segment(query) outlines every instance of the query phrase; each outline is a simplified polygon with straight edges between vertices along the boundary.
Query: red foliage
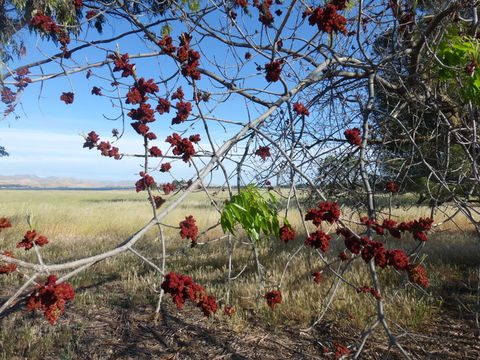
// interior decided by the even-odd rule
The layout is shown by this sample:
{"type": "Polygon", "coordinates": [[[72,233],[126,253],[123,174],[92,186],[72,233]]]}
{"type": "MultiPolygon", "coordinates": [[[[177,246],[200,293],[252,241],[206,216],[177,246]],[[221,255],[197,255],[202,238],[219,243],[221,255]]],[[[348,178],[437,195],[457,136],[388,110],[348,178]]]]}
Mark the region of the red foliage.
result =
{"type": "Polygon", "coordinates": [[[290,241],[295,240],[295,230],[289,225],[284,224],[279,230],[279,238],[286,243],[287,243],[290,241]]]}
{"type": "Polygon", "coordinates": [[[165,194],[166,195],[167,195],[171,192],[176,190],[177,186],[174,184],[168,183],[166,183],[162,185],[162,188],[165,194]]]}
{"type": "Polygon", "coordinates": [[[167,137],[165,141],[169,143],[173,146],[173,155],[182,155],[182,160],[187,163],[195,153],[195,150],[191,141],[187,138],[181,138],[177,133],[173,133],[172,135],[167,137]]]}
{"type": "Polygon", "coordinates": [[[168,172],[171,168],[171,164],[167,162],[168,163],[165,163],[161,164],[160,172],[168,172]]]}
{"type": "Polygon", "coordinates": [[[155,122],[154,111],[155,110],[151,109],[151,105],[147,103],[141,103],[139,107],[136,109],[132,109],[127,115],[133,119],[133,120],[137,120],[143,123],[146,123],[155,122]]]}
{"type": "Polygon", "coordinates": [[[113,54],[111,54],[106,57],[113,60],[114,60],[114,66],[115,64],[113,71],[115,72],[122,71],[121,77],[127,77],[133,75],[134,68],[135,64],[130,64],[129,61],[130,61],[128,53],[121,55],[117,53],[113,54]]]}
{"type": "Polygon", "coordinates": [[[397,270],[402,271],[406,271],[408,267],[409,264],[411,263],[410,260],[403,250],[397,249],[393,249],[395,250],[387,250],[386,253],[387,261],[388,265],[392,266],[397,270]]]}
{"type": "Polygon", "coordinates": [[[268,146],[261,146],[256,150],[255,154],[261,157],[262,160],[266,160],[266,158],[271,156],[270,149],[268,146]]]}
{"type": "Polygon", "coordinates": [[[37,285],[31,294],[27,301],[27,311],[32,311],[41,307],[47,320],[53,325],[61,314],[64,312],[64,308],[66,301],[74,299],[75,295],[73,287],[67,283],[55,284],[58,278],[54,275],[49,275],[45,285],[37,285]]]}
{"type": "Polygon", "coordinates": [[[16,93],[13,92],[10,88],[3,86],[1,92],[1,101],[6,104],[10,104],[16,101],[16,93]]]}
{"type": "Polygon", "coordinates": [[[384,246],[383,242],[370,241],[366,244],[365,244],[361,252],[361,256],[367,264],[371,259],[374,259],[376,265],[383,267],[387,265],[386,259],[386,255],[384,246]]]}
{"type": "Polygon", "coordinates": [[[192,106],[190,102],[179,101],[175,106],[177,110],[177,112],[176,116],[172,120],[172,125],[176,124],[180,124],[186,121],[192,110],[192,106]]]}
{"type": "Polygon", "coordinates": [[[273,62],[266,64],[265,65],[265,69],[266,75],[265,77],[268,82],[275,82],[279,80],[283,62],[281,61],[273,61],[273,62]]]}
{"type": "Polygon", "coordinates": [[[97,146],[97,142],[101,139],[100,138],[96,132],[92,131],[91,131],[85,139],[85,143],[83,145],[84,148],[88,148],[91,149],[97,146]]]}
{"type": "Polygon", "coordinates": [[[35,230],[28,230],[25,235],[23,239],[18,243],[16,247],[18,248],[23,247],[25,247],[25,250],[30,250],[34,245],[34,244],[41,247],[47,244],[48,244],[48,238],[44,236],[37,234],[35,230]]]}
{"type": "Polygon", "coordinates": [[[60,100],[64,101],[66,105],[67,104],[72,104],[74,100],[74,93],[70,92],[63,92],[61,96],[60,95],[60,100]]]}
{"type": "Polygon", "coordinates": [[[200,53],[197,51],[190,49],[189,49],[187,53],[186,59],[181,62],[186,62],[182,67],[182,75],[189,77],[193,80],[200,80],[201,76],[200,73],[197,68],[200,64],[199,61],[200,57],[200,53]]]}
{"type": "Polygon", "coordinates": [[[293,105],[293,109],[296,113],[300,115],[304,115],[306,116],[310,115],[310,113],[303,103],[298,102],[293,105]]]}
{"type": "MultiPolygon", "coordinates": [[[[0,274],[9,274],[13,272],[17,269],[17,265],[7,263],[6,265],[0,266],[0,274]]],[[[3,250],[2,255],[12,258],[16,258],[12,252],[10,251],[4,251],[3,250]]]]}
{"type": "Polygon", "coordinates": [[[165,35],[158,43],[158,44],[164,53],[169,55],[173,54],[176,50],[175,46],[173,46],[173,40],[169,35],[165,35]]]}
{"type": "Polygon", "coordinates": [[[94,17],[98,14],[98,12],[91,10],[90,10],[86,12],[86,18],[89,19],[93,18],[94,17]]]}
{"type": "Polygon", "coordinates": [[[54,35],[56,34],[60,31],[59,27],[51,17],[46,15],[41,11],[37,11],[30,21],[30,25],[35,28],[40,30],[46,33],[51,33],[49,34],[54,35]]]}
{"type": "Polygon", "coordinates": [[[179,87],[175,93],[171,95],[171,100],[177,99],[181,101],[182,101],[184,97],[184,93],[182,87],[179,87]]]}
{"type": "Polygon", "coordinates": [[[309,246],[319,249],[324,252],[328,252],[330,245],[331,236],[325,233],[321,230],[317,230],[316,232],[311,233],[309,237],[308,236],[306,240],[304,245],[309,246]]]}
{"type": "Polygon", "coordinates": [[[315,8],[315,9],[306,15],[310,15],[308,19],[310,25],[317,25],[319,31],[331,34],[333,32],[337,33],[340,32],[347,35],[347,30],[345,26],[348,23],[345,17],[337,12],[337,7],[332,4],[328,4],[325,8],[319,7],[315,8]]]}
{"type": "Polygon", "coordinates": [[[266,299],[268,306],[272,309],[274,309],[276,305],[281,303],[282,301],[282,296],[280,291],[276,290],[272,290],[272,291],[267,292],[264,297],[266,299]]]}
{"type": "Polygon", "coordinates": [[[360,134],[360,129],[358,128],[351,128],[353,129],[349,129],[344,132],[345,138],[346,138],[348,143],[352,145],[361,146],[362,142],[362,140],[360,134]]]}
{"type": "Polygon", "coordinates": [[[198,144],[201,140],[200,135],[198,134],[193,135],[189,136],[189,140],[193,143],[198,144]]]}
{"type": "Polygon", "coordinates": [[[141,172],[138,174],[142,177],[135,183],[136,191],[137,192],[143,191],[152,186],[155,185],[155,181],[153,177],[143,172],[141,172]]]}
{"type": "Polygon", "coordinates": [[[195,225],[196,221],[192,215],[186,217],[184,221],[179,222],[180,230],[180,235],[182,239],[191,239],[192,243],[194,243],[197,241],[198,231],[198,227],[195,225]]]}
{"type": "Polygon", "coordinates": [[[397,222],[393,220],[389,219],[384,219],[382,225],[383,228],[388,230],[391,236],[399,239],[401,238],[401,234],[398,228],[397,227],[397,222]]]}
{"type": "Polygon", "coordinates": [[[218,305],[216,302],[216,297],[214,296],[207,296],[204,300],[199,303],[198,305],[201,309],[203,312],[205,316],[209,317],[212,313],[216,313],[218,309],[218,305]]]}

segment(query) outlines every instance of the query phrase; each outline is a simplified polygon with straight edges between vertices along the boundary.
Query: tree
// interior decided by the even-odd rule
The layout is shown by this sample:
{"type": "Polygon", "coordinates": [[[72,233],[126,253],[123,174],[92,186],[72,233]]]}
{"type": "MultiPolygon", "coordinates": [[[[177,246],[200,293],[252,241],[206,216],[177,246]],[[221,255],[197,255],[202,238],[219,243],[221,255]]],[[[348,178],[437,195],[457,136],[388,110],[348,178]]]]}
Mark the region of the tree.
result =
{"type": "MultiPolygon", "coordinates": [[[[5,117],[15,113],[21,94],[37,91],[54,91],[47,84],[65,77],[64,89],[55,94],[67,109],[89,97],[100,97],[115,107],[104,116],[119,121],[111,136],[85,128],[85,148],[118,161],[127,156],[141,157],[143,168],[135,185],[137,192],[145,191],[152,206],[153,220],[113,249],[98,255],[54,265],[28,263],[0,254],[0,260],[29,269],[34,277],[49,271],[70,270],[61,279],[48,279],[42,290],[51,289],[95,263],[131,249],[150,228],[157,228],[162,241],[162,220],[194,190],[203,189],[211,198],[211,176],[222,176],[223,186],[233,199],[235,188],[254,183],[288,187],[287,204],[295,203],[304,221],[311,221],[318,230],[307,234],[304,249],[315,251],[333,272],[327,255],[334,232],[321,224],[335,225],[352,259],[341,273],[354,262],[364,262],[371,274],[371,286],[350,283],[339,275],[337,282],[375,297],[376,320],[361,337],[354,356],[359,357],[372,331],[380,324],[392,345],[406,358],[410,357],[389,324],[377,268],[396,269],[418,287],[428,286],[426,273],[412,249],[409,257],[402,249],[390,249],[374,235],[389,234],[397,239],[410,233],[416,241],[426,241],[434,219],[418,219],[399,224],[390,218],[391,212],[377,212],[377,202],[385,197],[385,192],[398,193],[398,183],[416,183],[423,177],[434,206],[448,198],[477,225],[470,201],[478,196],[478,108],[473,98],[451,93],[453,80],[471,81],[464,76],[463,64],[445,64],[447,37],[461,31],[463,42],[478,46],[476,1],[449,2],[381,1],[332,0],[322,4],[257,0],[251,4],[244,0],[181,3],[148,1],[128,2],[119,0],[108,3],[94,1],[50,2],[2,2],[3,16],[14,9],[6,24],[10,30],[3,44],[21,44],[21,29],[28,27],[32,36],[40,36],[46,43],[51,41],[58,49],[40,58],[19,62],[13,61],[14,50],[6,45],[1,77],[5,117]],[[314,209],[302,209],[297,197],[297,184],[307,184],[320,202],[314,209]],[[359,218],[360,234],[352,229],[337,202],[348,195],[359,218]],[[122,153],[122,135],[135,133],[145,149],[140,155],[122,153]],[[185,183],[174,179],[175,168],[181,161],[191,166],[191,180],[185,183]],[[92,90],[80,92],[85,77],[92,82],[92,90]],[[181,193],[162,208],[165,195],[181,193]],[[444,70],[451,72],[437,80],[444,70]]],[[[170,293],[179,309],[188,298],[209,315],[217,309],[215,299],[185,275],[170,273],[162,281],[163,292],[170,293]],[[175,285],[180,281],[189,285],[188,296],[175,285]]],[[[275,232],[284,243],[294,239],[294,231],[288,222],[286,209],[284,223],[271,220],[271,212],[264,209],[269,221],[255,217],[255,239],[249,238],[258,270],[258,294],[266,292],[266,273],[258,257],[257,227],[263,229],[266,237],[275,232]]],[[[253,214],[234,201],[230,207],[233,219],[212,198],[212,205],[222,214],[228,239],[232,240],[234,224],[249,225],[248,216],[253,214]]],[[[196,244],[200,232],[193,217],[188,216],[179,225],[180,235],[196,244]]],[[[272,310],[281,300],[282,279],[264,296],[272,310]]],[[[29,247],[46,243],[36,235],[28,234],[21,246],[29,247]]],[[[158,265],[135,253],[163,275],[169,266],[164,261],[158,265]]],[[[31,309],[41,306],[42,298],[31,295],[31,309]]],[[[16,299],[17,293],[0,308],[0,314],[16,299]]],[[[477,65],[471,64],[470,75],[477,77],[477,65]]],[[[285,265],[287,271],[296,251],[285,265]]],[[[333,289],[326,303],[336,295],[333,289]]]]}

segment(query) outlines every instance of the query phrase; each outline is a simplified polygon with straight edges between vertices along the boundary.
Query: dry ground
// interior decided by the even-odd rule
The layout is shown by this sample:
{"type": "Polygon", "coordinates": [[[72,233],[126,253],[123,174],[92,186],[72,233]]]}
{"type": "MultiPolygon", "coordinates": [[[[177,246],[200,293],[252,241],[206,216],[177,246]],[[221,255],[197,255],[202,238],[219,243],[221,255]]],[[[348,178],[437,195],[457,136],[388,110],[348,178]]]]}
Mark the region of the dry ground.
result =
{"type": "MultiPolygon", "coordinates": [[[[347,286],[340,285],[335,298],[321,322],[308,332],[303,331],[325,308],[325,296],[335,280],[328,272],[324,272],[325,281],[318,285],[312,282],[311,271],[324,266],[315,253],[304,249],[292,260],[286,272],[283,303],[272,312],[257,293],[257,277],[249,246],[238,240],[235,244],[233,271],[238,273],[247,265],[241,276],[231,284],[229,304],[236,306],[237,314],[231,319],[221,314],[207,319],[195,308],[187,304],[181,312],[175,308],[168,297],[164,297],[161,318],[156,321],[153,316],[157,298],[155,291],[161,280],[157,274],[130,253],[103,262],[70,281],[76,290],[76,298],[55,327],[50,326],[40,314],[27,313],[21,301],[0,321],[0,359],[323,359],[322,350],[337,340],[354,350],[358,343],[358,334],[374,313],[374,302],[369,297],[360,295],[347,286]]],[[[480,340],[474,314],[478,307],[478,280],[479,254],[477,241],[464,219],[457,218],[455,223],[436,230],[424,250],[423,260],[429,272],[431,286],[426,293],[411,286],[398,274],[381,272],[390,324],[415,359],[480,359],[480,340]]],[[[143,196],[128,191],[96,192],[55,192],[1,191],[0,215],[12,219],[15,227],[0,234],[0,249],[12,249],[27,228],[25,216],[32,214],[35,228],[52,241],[43,252],[48,263],[97,253],[114,245],[139,228],[151,217],[143,196]]],[[[201,239],[205,244],[192,249],[178,237],[178,230],[165,228],[168,242],[167,270],[188,274],[219,298],[221,304],[227,304],[226,268],[228,261],[228,244],[224,241],[208,241],[222,234],[220,228],[201,239]]],[[[275,242],[260,251],[260,260],[267,270],[267,287],[278,282],[287,259],[302,244],[300,238],[295,244],[286,245],[275,242]]],[[[175,225],[186,215],[195,215],[201,230],[215,223],[218,217],[201,194],[195,194],[192,200],[169,216],[165,223],[175,225]]],[[[361,359],[400,359],[396,352],[390,353],[382,332],[378,331],[370,339],[361,359]]],[[[136,249],[158,263],[161,252],[156,234],[152,232],[136,249]]],[[[0,277],[0,299],[6,299],[21,282],[20,276],[0,277]]],[[[356,284],[368,284],[368,274],[360,263],[344,276],[356,284]]],[[[429,209],[416,207],[407,211],[397,209],[395,215],[401,218],[425,216],[429,209]]],[[[395,245],[409,249],[416,244],[405,241],[395,245]]],[[[16,249],[15,254],[26,258],[32,255],[16,249]]],[[[300,230],[300,220],[293,215],[291,221],[300,230]]],[[[340,242],[333,247],[340,250],[340,242]]]]}

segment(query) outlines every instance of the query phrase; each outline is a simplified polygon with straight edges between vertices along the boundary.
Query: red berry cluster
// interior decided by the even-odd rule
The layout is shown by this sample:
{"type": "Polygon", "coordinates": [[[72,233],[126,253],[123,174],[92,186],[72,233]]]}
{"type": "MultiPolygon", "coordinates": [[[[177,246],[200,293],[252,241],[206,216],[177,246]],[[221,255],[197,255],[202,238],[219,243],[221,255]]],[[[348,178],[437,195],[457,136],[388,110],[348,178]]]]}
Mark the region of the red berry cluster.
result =
{"type": "Polygon", "coordinates": [[[97,95],[98,96],[102,95],[101,90],[101,89],[95,86],[94,85],[91,91],[92,96],[93,95],[97,95]]]}
{"type": "Polygon", "coordinates": [[[156,146],[152,146],[149,150],[149,152],[150,156],[155,157],[161,157],[162,155],[162,151],[156,146]]]}
{"type": "Polygon", "coordinates": [[[143,191],[155,185],[155,181],[153,177],[149,175],[142,171],[138,174],[142,177],[135,183],[136,191],[137,192],[143,191]]]}
{"type": "Polygon", "coordinates": [[[169,35],[165,35],[158,43],[158,44],[162,50],[165,54],[171,55],[176,51],[176,47],[173,44],[173,40],[169,35]]]}
{"type": "Polygon", "coordinates": [[[161,287],[166,293],[170,294],[174,303],[177,307],[177,309],[182,309],[187,299],[196,304],[203,312],[207,317],[218,310],[218,306],[216,302],[216,298],[213,296],[208,296],[204,287],[197,284],[187,275],[171,272],[166,275],[161,287]]]}
{"type": "Polygon", "coordinates": [[[310,236],[306,238],[305,244],[306,246],[310,246],[322,250],[320,251],[326,252],[329,250],[330,244],[331,236],[327,234],[321,230],[318,230],[310,234],[310,236]]]}
{"type": "Polygon", "coordinates": [[[182,100],[175,104],[175,107],[177,110],[176,116],[173,118],[171,123],[172,125],[176,124],[180,124],[186,121],[192,110],[192,106],[190,102],[185,102],[182,100]]]}
{"type": "Polygon", "coordinates": [[[0,94],[1,96],[1,101],[6,104],[11,104],[15,102],[16,98],[16,93],[14,92],[9,88],[5,86],[3,86],[0,94]]]}
{"type": "Polygon", "coordinates": [[[165,200],[160,196],[153,196],[153,201],[156,208],[157,209],[161,207],[166,201],[167,200],[165,200]]]}
{"type": "Polygon", "coordinates": [[[33,248],[34,244],[41,247],[47,244],[48,244],[48,238],[44,236],[37,234],[35,230],[28,230],[25,235],[23,239],[18,243],[16,247],[18,248],[23,247],[25,247],[25,250],[29,250],[33,248]]]}
{"type": "Polygon", "coordinates": [[[418,241],[427,241],[428,239],[425,231],[431,230],[434,219],[430,218],[420,218],[417,220],[406,222],[401,222],[399,225],[396,221],[389,219],[384,219],[382,225],[379,225],[377,222],[373,221],[367,217],[361,217],[360,220],[362,224],[373,229],[377,234],[382,235],[384,234],[384,230],[388,230],[391,236],[400,239],[402,233],[407,232],[411,233],[414,239],[418,241]]]}
{"type": "Polygon", "coordinates": [[[381,296],[380,294],[375,288],[367,286],[363,286],[356,289],[357,293],[370,293],[375,299],[380,300],[381,300],[381,296]]]}
{"type": "Polygon", "coordinates": [[[14,85],[18,90],[19,91],[23,90],[32,81],[29,77],[25,77],[30,73],[30,70],[26,67],[19,69],[15,72],[16,74],[17,75],[13,78],[17,81],[14,85]]]}
{"type": "Polygon", "coordinates": [[[341,214],[340,213],[338,202],[331,202],[325,201],[317,204],[318,209],[312,209],[308,210],[304,220],[310,221],[311,220],[316,227],[320,226],[322,221],[326,221],[332,224],[338,220],[341,214]]]}
{"type": "Polygon", "coordinates": [[[230,317],[230,318],[234,316],[235,312],[235,310],[234,306],[224,306],[224,315],[230,317]]]}
{"type": "Polygon", "coordinates": [[[72,104],[74,100],[74,93],[70,92],[63,92],[61,96],[60,95],[60,100],[64,101],[66,105],[67,104],[72,104]]]}
{"type": "Polygon", "coordinates": [[[279,305],[282,301],[282,296],[280,291],[276,290],[272,290],[272,291],[267,292],[264,297],[266,300],[269,307],[273,310],[278,303],[279,305]]]}
{"type": "Polygon", "coordinates": [[[284,224],[279,230],[279,238],[286,243],[287,243],[290,241],[295,240],[295,231],[290,225],[284,224]]]}
{"type": "Polygon", "coordinates": [[[173,133],[172,135],[167,137],[165,141],[173,146],[173,155],[182,155],[182,160],[187,163],[195,153],[195,150],[192,142],[199,143],[200,139],[199,135],[193,135],[188,138],[181,138],[177,133],[173,133]]]}
{"type": "Polygon", "coordinates": [[[166,196],[167,195],[171,193],[171,192],[176,190],[177,186],[174,184],[170,183],[166,183],[162,185],[162,188],[166,196]]]}
{"type": "Polygon", "coordinates": [[[169,35],[165,35],[158,43],[163,52],[179,61],[182,65],[181,73],[186,77],[189,77],[193,80],[200,80],[201,76],[198,68],[200,65],[200,53],[190,48],[190,43],[192,38],[188,33],[184,33],[179,36],[180,45],[178,49],[173,45],[173,39],[169,35]],[[176,55],[174,54],[176,51],[176,55]]]}
{"type": "Polygon", "coordinates": [[[385,190],[393,194],[398,193],[400,189],[400,186],[394,182],[390,181],[388,182],[386,182],[384,188],[385,190]]]}
{"type": "MultiPolygon", "coordinates": [[[[0,274],[9,274],[13,272],[17,269],[17,265],[8,263],[0,267],[0,274]]],[[[4,251],[3,250],[2,255],[12,258],[15,258],[14,254],[10,251],[4,251]]]]}
{"type": "Polygon", "coordinates": [[[92,131],[86,136],[84,145],[82,147],[91,149],[96,148],[101,152],[102,156],[112,157],[117,160],[121,159],[122,155],[119,152],[119,147],[112,147],[110,143],[103,141],[99,143],[100,139],[99,135],[92,131]]]}
{"type": "Polygon", "coordinates": [[[411,263],[407,268],[407,271],[409,279],[409,281],[417,284],[423,287],[423,288],[427,288],[429,285],[429,281],[426,270],[421,266],[419,264],[415,264],[411,263]]]}
{"type": "Polygon", "coordinates": [[[167,162],[168,163],[165,163],[161,164],[160,171],[161,172],[168,172],[171,168],[171,164],[167,162]]]}
{"type": "Polygon", "coordinates": [[[293,110],[299,115],[303,115],[307,116],[311,114],[310,113],[303,103],[298,102],[293,105],[293,110]]]}
{"type": "Polygon", "coordinates": [[[268,27],[271,27],[274,21],[274,19],[270,9],[273,4],[273,0],[265,0],[261,3],[257,0],[253,0],[253,5],[258,9],[260,14],[258,20],[264,25],[268,27]]]}
{"type": "Polygon", "coordinates": [[[348,143],[352,145],[361,146],[362,142],[362,140],[360,134],[360,129],[358,128],[351,128],[353,129],[349,129],[344,132],[345,138],[346,138],[348,143]]]}
{"type": "Polygon", "coordinates": [[[474,61],[473,60],[470,64],[466,65],[465,69],[467,73],[471,74],[472,73],[475,71],[476,67],[478,67],[478,63],[474,61]]]}
{"type": "Polygon", "coordinates": [[[136,81],[127,94],[127,98],[126,103],[129,104],[136,104],[145,102],[149,99],[147,94],[154,94],[159,91],[159,87],[155,84],[153,79],[146,80],[142,77],[136,81]]]}
{"type": "Polygon", "coordinates": [[[114,67],[113,72],[117,72],[121,71],[122,72],[121,76],[124,77],[132,76],[133,74],[135,64],[130,64],[130,59],[128,53],[121,55],[117,53],[113,54],[111,54],[106,57],[114,61],[114,67]]]}
{"type": "Polygon", "coordinates": [[[346,261],[350,259],[349,255],[344,252],[340,252],[337,256],[341,261],[346,261]]]}
{"type": "Polygon", "coordinates": [[[56,275],[49,275],[45,285],[37,285],[31,294],[27,301],[27,311],[32,311],[41,307],[47,320],[53,325],[61,314],[64,312],[64,308],[66,301],[74,299],[75,296],[73,287],[67,283],[55,284],[58,279],[56,275]]]}
{"type": "Polygon", "coordinates": [[[159,113],[161,115],[165,113],[169,113],[170,111],[171,104],[168,100],[161,98],[160,98],[157,106],[156,109],[159,113]]]}
{"type": "Polygon", "coordinates": [[[0,218],[0,233],[3,229],[12,227],[12,225],[8,220],[7,218],[0,218]]]}
{"type": "Polygon", "coordinates": [[[255,152],[256,155],[260,156],[262,160],[266,160],[266,158],[271,156],[270,149],[268,146],[260,146],[255,152]]]}
{"type": "Polygon", "coordinates": [[[346,26],[347,22],[346,18],[342,15],[338,13],[338,10],[342,10],[342,8],[339,8],[332,3],[323,8],[319,6],[313,10],[308,10],[304,12],[304,16],[309,16],[308,20],[310,25],[317,25],[319,31],[324,32],[330,34],[333,32],[337,33],[340,32],[344,34],[347,34],[346,26]]]}
{"type": "Polygon", "coordinates": [[[322,282],[322,278],[321,271],[317,271],[310,274],[314,277],[313,281],[318,284],[322,282]]]}
{"type": "Polygon", "coordinates": [[[37,10],[35,14],[30,21],[30,25],[35,28],[44,32],[44,33],[48,33],[53,36],[60,32],[60,28],[50,16],[46,15],[41,11],[37,10]]]}
{"type": "Polygon", "coordinates": [[[282,66],[283,62],[281,61],[273,61],[273,62],[265,64],[265,69],[266,75],[265,77],[268,82],[275,82],[279,80],[282,69],[282,66]]]}
{"type": "Polygon", "coordinates": [[[196,221],[192,215],[186,217],[184,221],[179,222],[180,230],[180,235],[182,239],[191,239],[193,246],[195,242],[196,244],[198,233],[198,228],[195,223],[196,223],[196,221]]]}

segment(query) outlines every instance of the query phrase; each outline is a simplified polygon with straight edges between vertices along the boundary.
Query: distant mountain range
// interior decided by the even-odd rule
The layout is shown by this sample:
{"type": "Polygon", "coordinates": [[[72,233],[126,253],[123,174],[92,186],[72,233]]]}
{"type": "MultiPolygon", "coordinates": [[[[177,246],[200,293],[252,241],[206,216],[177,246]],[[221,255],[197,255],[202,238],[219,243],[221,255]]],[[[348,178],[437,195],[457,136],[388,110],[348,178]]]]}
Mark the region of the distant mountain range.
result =
{"type": "Polygon", "coordinates": [[[124,181],[122,182],[86,180],[70,178],[50,177],[40,177],[32,175],[26,175],[4,176],[0,175],[0,189],[102,189],[107,188],[111,189],[120,188],[132,188],[133,186],[131,182],[124,181]]]}

